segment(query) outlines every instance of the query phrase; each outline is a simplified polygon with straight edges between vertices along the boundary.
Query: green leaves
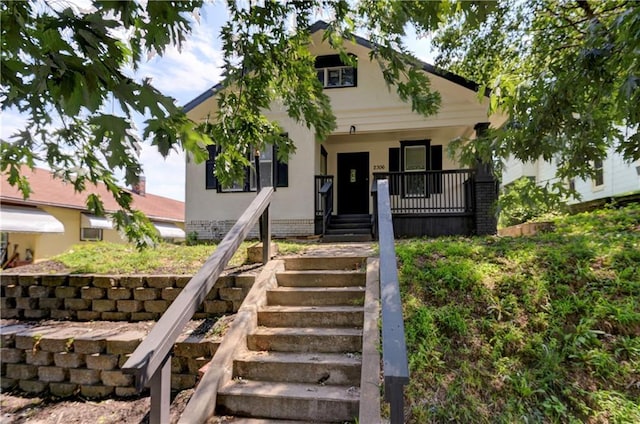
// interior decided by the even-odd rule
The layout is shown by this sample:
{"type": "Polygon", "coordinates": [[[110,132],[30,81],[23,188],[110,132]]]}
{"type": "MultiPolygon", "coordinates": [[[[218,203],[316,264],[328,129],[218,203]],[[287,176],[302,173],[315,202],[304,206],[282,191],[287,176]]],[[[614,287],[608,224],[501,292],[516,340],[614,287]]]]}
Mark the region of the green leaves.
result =
{"type": "Polygon", "coordinates": [[[637,136],[640,113],[639,63],[640,7],[636,2],[615,1],[572,1],[561,3],[550,0],[538,0],[534,2],[498,2],[481,25],[471,21],[449,22],[438,34],[436,41],[441,50],[440,63],[465,76],[492,88],[491,107],[509,114],[511,121],[492,139],[479,140],[478,143],[490,143],[495,155],[505,159],[510,154],[523,161],[542,159],[557,162],[559,178],[590,177],[593,171],[588,160],[602,159],[613,146],[629,160],[638,160],[640,147],[637,136]],[[625,126],[632,133],[623,138],[620,128],[625,126]]]}
{"type": "MultiPolygon", "coordinates": [[[[65,3],[21,2],[4,2],[0,3],[1,41],[0,81],[3,111],[13,107],[29,117],[24,128],[2,143],[2,170],[12,185],[17,185],[26,197],[29,193],[28,183],[20,176],[19,165],[24,164],[33,167],[37,159],[44,161],[64,178],[72,183],[77,191],[83,191],[89,183],[105,183],[122,209],[117,221],[126,235],[138,239],[138,247],[153,241],[153,235],[131,207],[131,195],[115,184],[114,171],[124,171],[126,184],[136,183],[142,169],[138,159],[141,141],[132,122],[134,116],[149,114],[157,121],[165,120],[156,143],[164,154],[181,145],[196,150],[210,141],[194,130],[194,125],[175,104],[174,99],[161,94],[146,80],[138,82],[129,77],[127,67],[132,64],[135,69],[148,48],[162,53],[168,44],[181,45],[190,30],[190,14],[201,5],[201,1],[159,2],[132,2],[96,1],[84,8],[72,8],[65,3]],[[113,103],[120,105],[121,113],[109,114],[104,110],[113,110],[113,103]]],[[[100,214],[105,214],[101,198],[90,195],[87,199],[88,208],[100,214]]],[[[155,135],[153,126],[146,135],[155,135]]]]}

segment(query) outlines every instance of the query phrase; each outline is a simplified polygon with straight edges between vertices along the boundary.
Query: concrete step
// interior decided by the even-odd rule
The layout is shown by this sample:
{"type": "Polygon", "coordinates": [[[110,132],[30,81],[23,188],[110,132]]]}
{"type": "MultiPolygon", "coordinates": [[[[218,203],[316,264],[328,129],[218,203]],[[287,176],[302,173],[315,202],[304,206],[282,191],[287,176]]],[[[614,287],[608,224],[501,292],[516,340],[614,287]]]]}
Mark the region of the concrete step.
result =
{"type": "Polygon", "coordinates": [[[366,228],[371,229],[372,226],[370,222],[333,222],[328,225],[327,230],[338,229],[355,229],[366,228]]]}
{"type": "Polygon", "coordinates": [[[363,326],[364,312],[363,307],[356,306],[267,306],[258,312],[258,325],[272,327],[348,327],[359,328],[363,326]]]}
{"type": "Polygon", "coordinates": [[[279,273],[276,275],[279,286],[294,287],[335,287],[358,286],[365,286],[365,272],[355,271],[334,270],[314,271],[287,271],[279,273]]]}
{"type": "Polygon", "coordinates": [[[323,306],[334,305],[357,306],[364,304],[364,296],[365,292],[364,287],[358,286],[356,287],[280,287],[267,291],[267,301],[268,305],[296,306],[323,306]]]}
{"type": "Polygon", "coordinates": [[[218,413],[223,414],[275,419],[306,420],[317,422],[353,422],[358,415],[359,403],[359,388],[347,386],[333,386],[314,384],[284,383],[265,381],[265,382],[237,379],[232,381],[218,392],[217,401],[218,413]]]}
{"type": "Polygon", "coordinates": [[[300,353],[251,351],[234,361],[233,375],[246,380],[275,381],[281,382],[355,386],[359,386],[361,374],[361,362],[359,354],[329,353],[300,353]]]}
{"type": "Polygon", "coordinates": [[[330,222],[334,223],[335,221],[340,223],[345,222],[366,222],[371,223],[371,215],[367,214],[344,214],[342,215],[335,215],[331,216],[330,222]]]}
{"type": "Polygon", "coordinates": [[[289,352],[317,352],[328,353],[351,352],[361,352],[362,346],[362,329],[354,328],[281,328],[259,327],[256,331],[247,336],[247,347],[251,350],[289,352]]]}
{"type": "Polygon", "coordinates": [[[373,240],[372,234],[325,234],[320,241],[323,243],[339,243],[362,242],[368,242],[373,240]]]}
{"type": "Polygon", "coordinates": [[[274,419],[252,418],[244,417],[225,416],[221,417],[214,417],[205,424],[315,424],[311,421],[286,420],[274,419]]]}
{"type": "Polygon", "coordinates": [[[285,270],[313,270],[317,271],[322,270],[364,270],[366,261],[366,257],[356,256],[309,256],[307,257],[297,257],[285,258],[285,270]]]}
{"type": "Polygon", "coordinates": [[[344,228],[340,228],[328,227],[326,230],[325,235],[345,235],[349,234],[358,235],[365,235],[371,233],[371,227],[366,227],[344,228]]]}

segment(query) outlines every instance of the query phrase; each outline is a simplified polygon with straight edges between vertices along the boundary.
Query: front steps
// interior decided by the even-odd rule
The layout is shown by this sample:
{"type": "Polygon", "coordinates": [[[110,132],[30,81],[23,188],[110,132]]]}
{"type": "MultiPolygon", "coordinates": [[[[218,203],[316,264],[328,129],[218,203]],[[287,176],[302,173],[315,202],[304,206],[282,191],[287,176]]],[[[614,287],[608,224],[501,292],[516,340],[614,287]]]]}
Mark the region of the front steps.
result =
{"type": "Polygon", "coordinates": [[[360,242],[372,240],[372,224],[371,215],[367,214],[349,214],[347,215],[335,215],[331,217],[325,233],[322,238],[322,241],[327,243],[342,242],[360,242]]]}
{"type": "Polygon", "coordinates": [[[258,326],[246,336],[246,349],[234,358],[232,379],[217,391],[216,417],[229,417],[210,422],[256,423],[287,422],[355,422],[359,414],[361,378],[365,289],[365,258],[328,258],[318,257],[285,260],[285,271],[276,273],[277,285],[265,290],[266,302],[257,312],[258,326]]]}

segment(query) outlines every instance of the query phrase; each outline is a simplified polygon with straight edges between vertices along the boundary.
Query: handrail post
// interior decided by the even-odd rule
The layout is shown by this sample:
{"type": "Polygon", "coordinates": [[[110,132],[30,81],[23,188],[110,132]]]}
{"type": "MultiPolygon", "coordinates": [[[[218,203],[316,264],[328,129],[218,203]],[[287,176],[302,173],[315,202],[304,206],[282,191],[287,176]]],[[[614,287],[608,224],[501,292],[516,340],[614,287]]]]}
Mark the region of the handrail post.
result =
{"type": "Polygon", "coordinates": [[[262,248],[262,261],[264,265],[270,260],[271,256],[270,248],[271,242],[271,225],[269,211],[269,206],[267,206],[264,211],[260,219],[262,224],[261,229],[261,237],[263,245],[262,248]]]}
{"type": "Polygon", "coordinates": [[[171,355],[169,354],[154,373],[150,380],[150,395],[151,399],[150,410],[150,424],[163,424],[169,422],[170,406],[171,370],[171,355]]]}

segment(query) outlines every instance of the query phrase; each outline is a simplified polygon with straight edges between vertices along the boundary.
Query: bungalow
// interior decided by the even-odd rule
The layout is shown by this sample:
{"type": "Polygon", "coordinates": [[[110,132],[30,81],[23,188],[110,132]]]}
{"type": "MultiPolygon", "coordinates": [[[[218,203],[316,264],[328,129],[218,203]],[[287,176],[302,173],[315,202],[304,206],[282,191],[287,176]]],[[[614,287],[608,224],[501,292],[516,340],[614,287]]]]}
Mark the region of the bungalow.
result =
{"type": "MultiPolygon", "coordinates": [[[[26,176],[30,184],[32,192],[29,198],[25,200],[16,187],[12,187],[4,178],[1,182],[0,203],[0,233],[2,237],[2,262],[3,266],[13,258],[13,264],[21,264],[44,259],[63,252],[75,244],[102,240],[117,243],[126,243],[107,218],[89,214],[85,203],[86,193],[77,193],[73,186],[56,177],[51,171],[39,168],[32,170],[25,166],[21,170],[22,175],[26,176]]],[[[132,190],[133,206],[146,214],[150,219],[162,238],[169,240],[185,239],[184,226],[184,203],[172,199],[145,193],[145,183],[143,178],[140,184],[132,190]]],[[[107,212],[116,211],[119,207],[104,185],[97,185],[87,190],[100,196],[107,212]]]]}
{"type": "MultiPolygon", "coordinates": [[[[371,216],[375,213],[372,192],[373,182],[379,178],[390,178],[394,226],[397,236],[494,233],[496,229],[493,205],[496,195],[496,182],[484,167],[464,169],[446,154],[449,143],[459,137],[472,138],[490,125],[496,127],[503,124],[505,117],[500,115],[488,116],[488,98],[479,99],[477,84],[422,62],[422,70],[428,74],[433,88],[441,94],[441,107],[437,114],[427,118],[414,112],[394,91],[386,86],[379,65],[367,59],[373,44],[359,36],[346,45],[347,52],[358,59],[358,67],[347,66],[322,38],[328,24],[320,21],[311,26],[311,49],[315,56],[318,77],[330,99],[338,126],[327,139],[318,139],[313,131],[289,118],[280,106],[274,105],[267,113],[268,117],[277,120],[297,146],[297,152],[281,163],[270,149],[261,153],[260,166],[262,185],[274,186],[275,192],[271,211],[273,236],[293,236],[371,233],[371,216]]],[[[186,228],[188,232],[196,231],[200,239],[221,239],[255,196],[254,172],[249,168],[246,179],[226,188],[218,184],[213,173],[216,146],[209,146],[210,158],[202,165],[187,159],[186,170],[186,228]]],[[[217,113],[216,93],[223,87],[219,83],[184,106],[191,120],[202,121],[217,113]]]]}

